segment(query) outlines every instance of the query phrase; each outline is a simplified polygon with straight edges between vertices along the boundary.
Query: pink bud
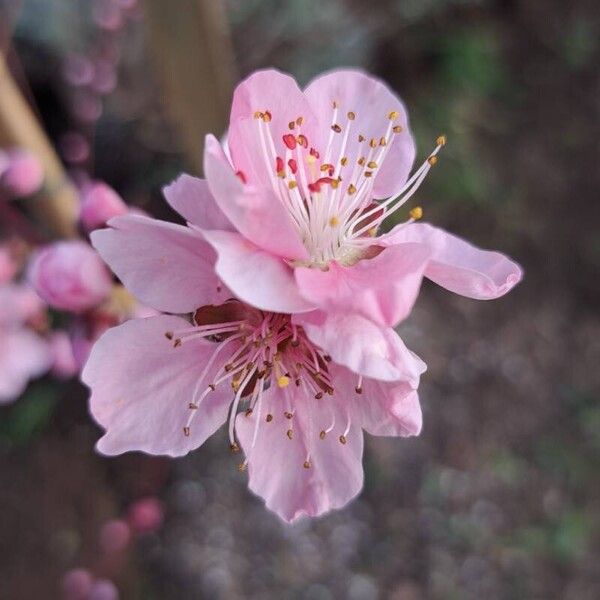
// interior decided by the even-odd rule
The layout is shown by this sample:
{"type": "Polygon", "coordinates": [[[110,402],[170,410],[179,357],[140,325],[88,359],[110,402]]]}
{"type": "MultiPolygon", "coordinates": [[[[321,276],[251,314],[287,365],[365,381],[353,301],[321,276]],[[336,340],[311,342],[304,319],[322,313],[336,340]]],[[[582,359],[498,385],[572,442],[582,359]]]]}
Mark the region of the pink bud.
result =
{"type": "Polygon", "coordinates": [[[87,600],[118,600],[119,594],[115,584],[106,579],[98,579],[93,585],[86,599],[87,600]]]}
{"type": "Polygon", "coordinates": [[[87,58],[83,56],[75,54],[70,54],[65,59],[62,66],[62,73],[65,80],[70,84],[77,87],[88,85],[91,82],[94,75],[94,68],[92,62],[87,58]]]}
{"type": "Polygon", "coordinates": [[[113,217],[128,213],[128,208],[120,197],[114,190],[104,183],[98,181],[84,191],[81,206],[79,218],[84,228],[89,231],[105,226],[106,222],[113,217]]]}
{"type": "Polygon", "coordinates": [[[100,534],[100,547],[105,554],[111,554],[119,552],[126,548],[131,538],[131,531],[129,525],[124,521],[119,519],[115,519],[106,522],[102,527],[100,534]]]}
{"type": "Polygon", "coordinates": [[[13,279],[16,274],[17,270],[17,264],[13,258],[12,254],[8,248],[4,246],[0,246],[0,284],[8,282],[13,279]]]}
{"type": "Polygon", "coordinates": [[[66,161],[72,164],[80,164],[88,159],[90,152],[89,144],[86,138],[80,133],[73,130],[62,135],[59,141],[61,152],[66,161]]]}
{"type": "Polygon", "coordinates": [[[92,589],[93,579],[91,574],[87,569],[77,568],[66,572],[62,580],[62,586],[63,596],[65,600],[86,600],[89,596],[89,594],[92,589]]]}
{"type": "Polygon", "coordinates": [[[109,295],[112,285],[112,278],[97,253],[87,243],[80,241],[60,241],[46,247],[34,256],[29,268],[29,280],[39,295],[53,307],[74,312],[80,312],[91,308],[99,304],[109,295]]]}
{"type": "Polygon", "coordinates": [[[58,377],[66,379],[74,376],[79,371],[79,366],[75,358],[71,340],[67,333],[63,331],[55,331],[50,338],[50,348],[53,363],[52,368],[52,373],[58,377]]]}
{"type": "Polygon", "coordinates": [[[147,497],[137,501],[130,506],[128,513],[128,518],[131,528],[137,533],[143,533],[155,531],[162,525],[164,513],[163,505],[156,497],[147,497]]]}
{"type": "Polygon", "coordinates": [[[28,151],[17,149],[8,152],[8,162],[0,180],[3,187],[7,190],[9,194],[19,197],[28,196],[36,192],[41,186],[43,182],[44,176],[43,168],[37,158],[28,151]]]}
{"type": "Polygon", "coordinates": [[[91,86],[94,91],[99,94],[104,95],[111,93],[115,88],[117,84],[117,76],[115,68],[110,61],[99,59],[96,63],[95,74],[91,86]]]}

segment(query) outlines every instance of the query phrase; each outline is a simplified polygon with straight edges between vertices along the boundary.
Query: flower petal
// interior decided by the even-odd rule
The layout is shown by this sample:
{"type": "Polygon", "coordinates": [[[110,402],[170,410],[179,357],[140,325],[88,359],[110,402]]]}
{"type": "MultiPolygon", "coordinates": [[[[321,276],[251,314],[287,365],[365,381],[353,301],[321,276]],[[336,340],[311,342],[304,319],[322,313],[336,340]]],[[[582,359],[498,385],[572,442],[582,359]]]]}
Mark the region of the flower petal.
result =
{"type": "Polygon", "coordinates": [[[262,310],[291,313],[313,310],[314,306],[304,299],[299,293],[292,269],[282,259],[262,250],[238,234],[220,231],[205,231],[204,236],[217,252],[218,257],[215,268],[218,275],[229,288],[242,300],[262,310]]]}
{"type": "Polygon", "coordinates": [[[383,327],[358,314],[327,313],[320,311],[315,311],[293,317],[294,322],[303,327],[311,341],[328,353],[334,361],[361,375],[383,381],[406,381],[416,388],[421,374],[426,370],[426,365],[419,357],[408,349],[394,330],[388,327],[383,327]]]}
{"type": "Polygon", "coordinates": [[[293,223],[289,212],[270,188],[243,184],[233,171],[219,143],[213,135],[206,138],[204,166],[208,184],[220,208],[239,232],[258,246],[278,256],[303,259],[307,257],[306,250],[293,223]]]}
{"type": "Polygon", "coordinates": [[[233,230],[232,225],[216,203],[206,180],[194,177],[183,173],[174,181],[163,189],[163,193],[170,206],[180,214],[190,223],[199,227],[206,229],[233,230]]]}
{"type": "Polygon", "coordinates": [[[344,368],[336,365],[330,365],[329,369],[335,384],[334,396],[345,403],[352,420],[372,435],[405,437],[419,435],[422,425],[422,414],[417,392],[408,382],[384,382],[366,378],[362,380],[361,393],[356,392],[357,380],[356,375],[344,368]]]}
{"type": "MultiPolygon", "coordinates": [[[[336,120],[342,131],[334,136],[331,155],[335,160],[343,154],[341,148],[346,126],[351,128],[347,145],[343,153],[348,159],[347,164],[353,166],[362,155],[367,156],[370,150],[368,143],[372,138],[378,142],[387,135],[388,127],[397,126],[403,127],[401,133],[392,133],[387,145],[378,147],[372,153],[371,157],[378,165],[375,175],[373,194],[374,198],[385,198],[393,195],[406,182],[415,157],[415,144],[409,128],[407,112],[401,100],[381,81],[361,71],[353,70],[336,70],[320,76],[313,80],[305,90],[305,94],[319,122],[319,135],[317,143],[324,153],[330,135],[334,112],[333,102],[337,105],[338,115],[336,120]],[[398,114],[392,122],[389,117],[393,110],[398,114]],[[349,121],[348,112],[354,113],[354,119],[349,121]],[[365,139],[362,143],[357,140],[360,133],[365,139]],[[384,151],[383,160],[379,158],[384,151]]],[[[349,176],[352,171],[346,174],[342,170],[342,176],[349,176]]]]}
{"type": "Polygon", "coordinates": [[[498,252],[480,249],[459,238],[431,225],[418,223],[404,226],[399,225],[380,241],[386,245],[401,244],[408,242],[415,242],[427,244],[431,251],[431,257],[425,272],[425,276],[448,290],[467,297],[484,300],[497,298],[507,293],[522,279],[523,273],[521,267],[506,256],[498,252]]]}
{"type": "Polygon", "coordinates": [[[1,332],[0,347],[0,404],[11,402],[17,398],[25,389],[29,380],[41,375],[50,368],[52,359],[49,347],[40,337],[27,329],[17,329],[1,332]]]}
{"type": "Polygon", "coordinates": [[[264,499],[267,507],[289,523],[303,516],[315,517],[345,505],[359,493],[363,484],[362,454],[363,450],[363,435],[359,426],[352,426],[346,434],[344,445],[340,441],[340,436],[344,434],[347,423],[347,416],[338,403],[306,397],[297,387],[269,391],[265,394],[260,415],[256,409],[248,418],[240,414],[237,419],[236,430],[248,460],[249,488],[264,499]],[[282,409],[286,402],[284,394],[289,394],[291,405],[295,407],[294,416],[290,421],[283,416],[282,409]],[[321,440],[319,432],[328,428],[335,421],[333,429],[321,440]],[[257,419],[259,428],[253,448],[252,443],[257,419]],[[267,424],[265,414],[273,414],[273,419],[267,424]],[[292,440],[285,434],[289,429],[293,430],[292,440]],[[308,459],[309,469],[303,466],[308,459]]]}
{"type": "Polygon", "coordinates": [[[408,316],[417,297],[429,254],[427,246],[415,243],[386,248],[377,256],[371,259],[358,261],[354,266],[347,267],[335,262],[330,263],[326,271],[316,268],[295,268],[295,275],[301,294],[308,300],[323,310],[356,312],[382,325],[393,326],[408,316]]]}
{"type": "Polygon", "coordinates": [[[261,139],[261,127],[266,134],[271,136],[277,156],[284,157],[286,148],[283,141],[283,135],[290,134],[288,124],[302,116],[305,125],[314,124],[314,118],[306,98],[293,78],[273,69],[255,72],[237,86],[233,98],[228,135],[228,144],[235,169],[243,172],[249,183],[270,188],[272,177],[275,173],[275,157],[264,152],[269,147],[268,142],[263,146],[261,139]],[[256,112],[270,112],[270,122],[266,123],[253,117],[256,112]]]}
{"type": "MultiPolygon", "coordinates": [[[[134,319],[107,331],[95,344],[82,374],[82,380],[91,389],[90,412],[105,433],[96,446],[102,454],[114,455],[129,451],[140,451],[157,455],[181,456],[200,446],[226,419],[231,394],[229,389],[218,388],[206,397],[197,410],[188,437],[182,432],[190,414],[189,403],[193,401],[201,369],[216,349],[216,344],[200,339],[187,341],[177,348],[165,336],[166,332],[190,328],[189,322],[178,317],[164,315],[145,319],[134,319]]],[[[207,384],[215,374],[208,373],[207,384]]]]}
{"type": "Polygon", "coordinates": [[[129,215],[112,219],[109,223],[110,228],[96,231],[91,234],[93,244],[103,258],[131,292],[142,302],[160,311],[179,313],[191,312],[202,305],[222,302],[226,297],[213,268],[215,257],[214,249],[202,239],[201,234],[187,227],[140,216],[129,215]]]}

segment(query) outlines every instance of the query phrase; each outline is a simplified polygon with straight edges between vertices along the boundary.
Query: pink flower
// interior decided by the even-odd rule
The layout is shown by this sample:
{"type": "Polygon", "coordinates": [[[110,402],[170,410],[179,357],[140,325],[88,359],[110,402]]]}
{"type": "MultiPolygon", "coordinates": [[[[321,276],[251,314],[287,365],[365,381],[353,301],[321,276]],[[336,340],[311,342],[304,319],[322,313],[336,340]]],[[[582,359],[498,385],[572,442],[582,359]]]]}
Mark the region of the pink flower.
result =
{"type": "Polygon", "coordinates": [[[28,196],[36,192],[41,186],[43,182],[44,174],[41,164],[37,158],[28,151],[19,149],[13,149],[7,153],[7,161],[0,180],[1,185],[7,190],[9,194],[19,197],[28,196]]]}
{"type": "Polygon", "coordinates": [[[93,585],[93,577],[89,570],[81,568],[76,568],[67,571],[63,577],[62,586],[63,598],[66,600],[87,600],[88,597],[93,585]]]}
{"type": "Polygon", "coordinates": [[[520,267],[500,253],[479,249],[435,227],[414,222],[423,214],[419,207],[410,211],[410,218],[387,234],[380,235],[380,223],[401,209],[417,189],[435,162],[446,139],[441,135],[428,159],[409,177],[416,151],[404,105],[383,83],[359,71],[335,71],[318,77],[302,92],[292,78],[273,70],[257,72],[241,83],[235,91],[228,134],[228,156],[214,137],[207,136],[204,162],[207,183],[184,176],[166,190],[168,201],[193,225],[200,228],[217,253],[216,271],[224,283],[241,299],[264,310],[299,312],[317,308],[329,311],[353,311],[384,325],[395,325],[408,315],[417,296],[423,275],[454,292],[476,299],[493,299],[507,293],[523,276],[520,267]],[[210,223],[202,212],[207,185],[226,218],[210,223]]]}
{"type": "Polygon", "coordinates": [[[88,187],[83,193],[79,219],[86,230],[89,231],[105,226],[107,221],[116,216],[127,214],[128,210],[127,206],[118,194],[111,188],[103,182],[97,182],[88,187]]]}
{"type": "Polygon", "coordinates": [[[25,389],[29,380],[39,376],[49,369],[51,362],[51,355],[46,342],[29,328],[28,321],[36,318],[43,309],[42,303],[33,291],[26,286],[14,283],[0,284],[0,404],[11,402],[18,398],[25,389]]]}
{"type": "Polygon", "coordinates": [[[87,243],[80,241],[62,241],[50,245],[39,251],[32,261],[29,268],[29,280],[39,295],[52,306],[59,309],[80,312],[91,308],[102,302],[110,293],[112,285],[112,278],[96,253],[87,243]]]}

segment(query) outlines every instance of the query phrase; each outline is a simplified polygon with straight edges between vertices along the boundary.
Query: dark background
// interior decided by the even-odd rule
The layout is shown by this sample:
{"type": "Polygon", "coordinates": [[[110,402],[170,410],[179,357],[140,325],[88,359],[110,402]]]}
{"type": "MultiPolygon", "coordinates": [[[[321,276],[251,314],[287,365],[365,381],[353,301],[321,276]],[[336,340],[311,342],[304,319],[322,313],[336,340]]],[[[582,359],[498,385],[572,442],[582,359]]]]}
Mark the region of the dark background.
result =
{"type": "MultiPolygon", "coordinates": [[[[61,384],[48,379],[35,383],[13,407],[0,409],[0,576],[8,598],[57,597],[61,573],[76,565],[94,566],[99,525],[140,495],[157,494],[166,504],[166,521],[160,532],[138,539],[116,581],[124,598],[439,599],[545,599],[590,600],[600,597],[600,533],[599,276],[599,14],[597,1],[337,0],[319,1],[229,0],[225,7],[235,63],[224,65],[235,78],[267,65],[289,71],[303,84],[322,70],[344,65],[362,66],[385,79],[406,101],[422,161],[440,132],[449,137],[441,159],[416,197],[426,220],[464,236],[480,246],[503,250],[525,266],[525,279],[509,296],[491,303],[470,301],[426,284],[411,318],[400,329],[405,340],[429,365],[420,390],[425,426],[419,439],[368,438],[365,456],[366,479],[363,494],[347,508],[317,520],[286,527],[249,493],[221,434],[190,456],[176,461],[133,455],[109,460],[93,454],[98,432],[88,416],[84,389],[76,382],[61,384]]],[[[114,186],[129,201],[156,215],[176,219],[162,204],[159,189],[183,169],[194,170],[196,161],[185,144],[157,58],[164,52],[141,16],[120,33],[120,80],[93,132],[94,153],[85,169],[114,186]]],[[[2,30],[12,42],[11,60],[54,142],[73,124],[68,91],[57,70],[62,56],[91,42],[88,2],[41,0],[18,2],[0,0],[2,30]]],[[[204,90],[213,84],[193,70],[175,75],[204,90]]]]}

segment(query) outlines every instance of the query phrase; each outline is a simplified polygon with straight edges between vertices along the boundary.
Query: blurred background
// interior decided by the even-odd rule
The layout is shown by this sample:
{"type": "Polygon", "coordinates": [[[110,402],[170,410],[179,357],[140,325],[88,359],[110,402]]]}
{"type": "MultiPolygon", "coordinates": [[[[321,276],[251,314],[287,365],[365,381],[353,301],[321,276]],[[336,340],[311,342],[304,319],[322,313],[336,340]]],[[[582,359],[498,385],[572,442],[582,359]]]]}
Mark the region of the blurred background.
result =
{"type": "MultiPolygon", "coordinates": [[[[109,185],[129,204],[155,216],[178,220],[161,199],[161,188],[183,170],[199,174],[204,133],[225,131],[234,82],[258,68],[273,66],[292,73],[302,85],[321,71],[339,66],[361,66],[386,80],[406,102],[423,161],[440,132],[449,136],[440,161],[417,194],[426,219],[483,246],[505,251],[524,266],[526,278],[509,296],[492,303],[477,303],[426,284],[412,316],[399,333],[430,366],[420,385],[425,427],[419,439],[367,438],[365,489],[345,510],[287,527],[250,494],[221,433],[188,457],[176,461],[133,454],[109,460],[93,453],[100,432],[88,416],[85,389],[77,382],[75,358],[53,337],[61,361],[0,408],[0,597],[10,599],[61,598],[93,580],[97,599],[262,598],[375,600],[542,599],[592,600],[600,597],[600,459],[599,176],[600,18],[597,2],[548,0],[300,0],[291,3],[272,0],[0,0],[0,161],[16,161],[27,148],[42,165],[46,177],[37,185],[35,165],[5,174],[0,199],[0,245],[9,257],[18,282],[31,249],[60,237],[86,236],[72,216],[99,180],[109,185]]],[[[39,310],[26,327],[42,339],[57,331],[85,346],[96,330],[124,318],[111,303],[75,319],[60,310],[39,310]]]]}

